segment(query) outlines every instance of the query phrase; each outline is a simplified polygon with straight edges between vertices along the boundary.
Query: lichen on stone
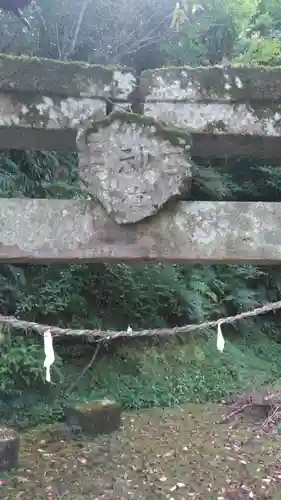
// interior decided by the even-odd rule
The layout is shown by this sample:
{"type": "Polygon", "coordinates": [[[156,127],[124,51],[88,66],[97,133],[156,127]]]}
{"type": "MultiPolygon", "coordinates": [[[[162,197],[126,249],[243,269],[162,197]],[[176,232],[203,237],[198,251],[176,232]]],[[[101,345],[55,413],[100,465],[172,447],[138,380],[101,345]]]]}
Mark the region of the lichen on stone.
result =
{"type": "Polygon", "coordinates": [[[280,100],[281,96],[281,67],[270,68],[242,66],[214,66],[212,67],[199,67],[195,68],[187,67],[178,67],[164,68],[152,70],[146,70],[141,74],[140,81],[141,94],[145,100],[178,100],[187,102],[192,101],[217,101],[258,100],[269,99],[273,101],[280,100]]]}
{"type": "Polygon", "coordinates": [[[10,55],[0,54],[0,91],[29,92],[40,92],[46,95],[54,94],[58,96],[85,97],[99,97],[108,98],[113,97],[113,93],[120,92],[123,98],[126,98],[126,91],[131,92],[129,82],[133,82],[134,76],[132,70],[125,68],[121,70],[117,67],[107,67],[99,65],[91,65],[81,62],[64,62],[48,59],[24,56],[19,57],[10,55]]]}
{"type": "Polygon", "coordinates": [[[88,130],[84,141],[79,138],[79,169],[80,175],[94,199],[99,201],[108,213],[117,223],[122,224],[134,223],[152,215],[162,208],[165,203],[180,196],[189,191],[191,184],[191,161],[190,156],[191,138],[189,134],[182,130],[174,127],[169,127],[151,118],[123,112],[118,112],[110,115],[105,119],[96,123],[88,130]]]}
{"type": "Polygon", "coordinates": [[[0,126],[7,127],[18,126],[49,129],[68,128],[79,128],[82,122],[84,125],[87,121],[99,120],[105,116],[106,106],[103,100],[91,98],[78,98],[68,97],[64,98],[55,95],[50,97],[36,93],[0,93],[0,103],[1,107],[0,122],[0,126]]]}
{"type": "Polygon", "coordinates": [[[280,122],[281,104],[274,103],[266,106],[264,113],[262,103],[232,102],[210,102],[206,103],[200,102],[184,103],[179,101],[175,102],[158,102],[146,102],[144,109],[146,114],[151,116],[156,120],[161,120],[173,126],[184,128],[191,133],[225,134],[266,136],[278,137],[281,133],[280,122]]]}

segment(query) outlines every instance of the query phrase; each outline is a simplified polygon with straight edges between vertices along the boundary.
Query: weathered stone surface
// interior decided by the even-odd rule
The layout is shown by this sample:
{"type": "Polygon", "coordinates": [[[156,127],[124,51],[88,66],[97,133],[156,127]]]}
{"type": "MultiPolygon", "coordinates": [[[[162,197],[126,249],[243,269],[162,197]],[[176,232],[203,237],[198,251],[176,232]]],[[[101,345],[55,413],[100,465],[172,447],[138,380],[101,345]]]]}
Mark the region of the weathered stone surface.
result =
{"type": "Polygon", "coordinates": [[[103,100],[90,98],[75,98],[71,97],[63,98],[57,95],[49,96],[31,93],[22,97],[18,94],[8,93],[0,93],[0,127],[18,127],[40,129],[79,129],[81,125],[91,121],[101,120],[105,116],[106,110],[106,105],[103,100]]]}
{"type": "MultiPolygon", "coordinates": [[[[106,111],[106,100],[122,102],[127,102],[135,87],[135,76],[130,70],[115,68],[106,68],[99,66],[92,66],[82,63],[64,63],[52,60],[24,57],[13,57],[0,54],[0,126],[3,138],[0,145],[5,149],[17,146],[21,148],[50,149],[58,142],[53,135],[48,142],[46,133],[46,148],[38,138],[38,130],[60,130],[64,131],[79,130],[81,126],[104,118],[106,111]],[[5,141],[5,132],[8,128],[11,139],[5,141]],[[11,128],[17,127],[16,137],[12,137],[11,128]],[[19,134],[19,129],[23,130],[19,134]]],[[[65,141],[61,141],[61,150],[65,150],[65,141]]],[[[75,139],[72,146],[75,151],[75,139]]],[[[66,142],[69,150],[68,139],[66,142]]],[[[55,149],[59,149],[58,145],[55,149]]]]}
{"type": "Polygon", "coordinates": [[[133,71],[121,68],[108,68],[73,62],[64,63],[46,59],[0,55],[0,149],[19,148],[48,149],[62,151],[76,150],[74,132],[104,117],[106,110],[106,100],[112,103],[113,109],[144,109],[146,115],[165,120],[170,124],[186,127],[186,132],[196,136],[191,147],[191,156],[198,158],[214,158],[242,156],[268,160],[278,160],[280,156],[279,149],[278,139],[281,135],[281,68],[233,67],[171,68],[143,71],[138,86],[133,71]],[[236,144],[239,137],[247,139],[243,142],[236,144]],[[261,142],[254,141],[258,137],[262,138],[261,142]]]}
{"type": "Polygon", "coordinates": [[[196,134],[191,154],[198,158],[211,155],[212,158],[223,157],[229,157],[238,156],[241,149],[242,156],[266,159],[278,158],[278,146],[271,148],[273,142],[266,139],[281,136],[281,93],[280,89],[281,73],[281,68],[234,67],[183,68],[185,67],[143,71],[139,86],[139,96],[144,102],[144,114],[180,127],[185,127],[192,134],[196,134]],[[237,150],[235,137],[246,136],[248,142],[237,150]],[[263,137],[263,142],[257,146],[254,136],[263,137]],[[215,139],[219,136],[219,142],[215,139]]]}
{"type": "Polygon", "coordinates": [[[139,92],[141,100],[152,101],[178,101],[178,100],[190,102],[195,101],[215,101],[219,102],[226,101],[268,101],[275,102],[281,100],[281,67],[270,68],[239,66],[228,67],[218,66],[213,67],[199,67],[195,68],[185,67],[165,68],[143,71],[141,75],[139,92]]]}
{"type": "Polygon", "coordinates": [[[119,113],[97,126],[97,130],[78,142],[79,158],[79,170],[81,178],[87,183],[88,191],[100,202],[107,212],[119,224],[134,223],[154,214],[168,201],[176,198],[189,191],[192,177],[190,154],[191,137],[182,130],[169,129],[150,120],[141,119],[137,116],[119,113]]]}
{"type": "Polygon", "coordinates": [[[18,57],[0,54],[0,91],[10,91],[24,93],[39,93],[48,96],[56,95],[61,97],[100,98],[108,98],[115,97],[122,100],[127,100],[129,96],[135,87],[135,77],[132,70],[124,68],[105,67],[96,65],[91,65],[80,62],[61,62],[56,60],[25,57],[18,57]]]}
{"type": "Polygon", "coordinates": [[[191,133],[207,133],[215,135],[250,135],[281,137],[281,103],[273,106],[267,105],[254,106],[249,103],[221,103],[217,102],[207,103],[197,102],[193,103],[173,102],[164,102],[147,102],[144,106],[145,114],[154,118],[180,127],[184,127],[191,133]]]}
{"type": "Polygon", "coordinates": [[[20,444],[20,437],[17,432],[10,428],[0,427],[0,471],[7,471],[18,466],[19,462],[20,444]]]}
{"type": "Polygon", "coordinates": [[[126,70],[46,60],[0,56],[0,146],[42,149],[70,150],[74,146],[76,130],[81,173],[95,201],[5,199],[0,202],[0,261],[64,262],[83,261],[133,261],[152,262],[164,260],[175,262],[233,262],[281,262],[280,205],[276,203],[227,203],[179,202],[176,198],[189,189],[191,174],[190,154],[211,158],[236,155],[278,159],[281,155],[279,145],[281,134],[281,68],[171,68],[144,72],[136,88],[134,74],[126,70]],[[106,111],[118,104],[119,109],[144,110],[145,118],[128,112],[125,119],[116,120],[116,114],[105,119],[106,111]],[[11,137],[5,139],[5,131],[9,131],[11,137]],[[181,128],[174,133],[175,124],[181,128]],[[191,145],[190,134],[194,137],[191,145]]]}
{"type": "MultiPolygon", "coordinates": [[[[196,136],[191,145],[191,156],[202,157],[243,156],[264,159],[280,158],[280,151],[278,139],[281,135],[281,105],[276,105],[274,111],[269,107],[248,109],[246,104],[228,104],[146,103],[145,108],[146,115],[165,121],[169,124],[186,128],[186,136],[189,131],[196,136]],[[271,138],[276,138],[276,145],[274,148],[271,138]],[[254,141],[254,137],[261,137],[261,142],[254,141]],[[220,137],[218,144],[216,137],[220,137]]],[[[102,100],[86,98],[68,98],[62,99],[58,96],[48,97],[37,94],[30,94],[21,98],[16,94],[8,93],[0,94],[0,149],[18,148],[23,149],[29,148],[49,150],[76,150],[75,137],[74,131],[86,126],[88,123],[100,120],[105,116],[106,106],[102,100]]]]}
{"type": "Polygon", "coordinates": [[[183,263],[281,263],[281,203],[178,202],[160,212],[151,218],[137,224],[119,225],[109,218],[100,206],[91,201],[64,200],[2,199],[0,203],[0,261],[41,263],[46,262],[101,261],[156,262],[162,260],[183,263]]]}
{"type": "Polygon", "coordinates": [[[82,432],[96,436],[102,434],[108,434],[119,428],[121,423],[121,414],[122,410],[121,405],[114,400],[108,399],[101,399],[103,400],[91,401],[93,402],[79,404],[65,408],[65,414],[66,424],[69,429],[74,431],[79,430],[82,432]]]}

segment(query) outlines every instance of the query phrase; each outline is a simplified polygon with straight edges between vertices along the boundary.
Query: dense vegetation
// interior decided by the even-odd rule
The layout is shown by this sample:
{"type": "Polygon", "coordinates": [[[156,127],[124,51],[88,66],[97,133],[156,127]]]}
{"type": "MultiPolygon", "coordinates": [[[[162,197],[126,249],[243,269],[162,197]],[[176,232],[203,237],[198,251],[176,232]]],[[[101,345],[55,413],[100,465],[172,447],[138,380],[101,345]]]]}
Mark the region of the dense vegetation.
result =
{"type": "MultiPolygon", "coordinates": [[[[104,346],[96,363],[74,391],[70,391],[71,382],[87,363],[95,346],[75,341],[61,341],[56,346],[57,358],[55,372],[56,385],[50,387],[44,384],[42,339],[13,332],[1,334],[0,387],[3,415],[21,425],[60,417],[65,399],[89,398],[110,394],[121,399],[126,407],[144,407],[152,405],[172,405],[191,400],[215,400],[255,383],[259,384],[279,378],[281,369],[280,316],[276,314],[238,324],[224,332],[229,339],[225,353],[219,356],[216,351],[212,332],[205,332],[202,336],[145,342],[114,342],[104,346]]],[[[204,65],[219,63],[226,60],[267,65],[281,64],[281,5],[279,0],[214,0],[195,5],[187,1],[172,13],[170,3],[165,0],[122,0],[117,3],[112,0],[39,0],[27,13],[33,28],[31,35],[18,31],[18,25],[4,13],[0,19],[0,49],[16,54],[22,53],[62,59],[74,59],[97,63],[120,63],[133,66],[138,70],[170,64],[204,65]]],[[[0,313],[38,322],[75,327],[124,329],[130,324],[133,328],[171,326],[221,317],[251,308],[270,300],[279,300],[281,291],[280,268],[245,265],[140,265],[132,267],[124,264],[108,265],[102,263],[93,265],[0,266],[0,313]]],[[[2,197],[18,196],[41,197],[73,197],[78,192],[77,159],[75,154],[64,156],[49,152],[10,151],[0,153],[0,188],[2,197]]],[[[263,200],[281,201],[281,168],[242,161],[216,163],[194,170],[192,199],[263,200]]]]}

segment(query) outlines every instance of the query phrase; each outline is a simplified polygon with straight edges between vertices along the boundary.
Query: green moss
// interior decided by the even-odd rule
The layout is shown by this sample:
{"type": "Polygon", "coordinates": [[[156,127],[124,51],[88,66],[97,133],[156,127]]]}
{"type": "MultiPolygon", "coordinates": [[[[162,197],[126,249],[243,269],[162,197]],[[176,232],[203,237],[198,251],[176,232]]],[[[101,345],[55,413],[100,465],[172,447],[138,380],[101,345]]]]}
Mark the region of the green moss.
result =
{"type": "Polygon", "coordinates": [[[113,72],[115,70],[124,71],[128,72],[128,70],[96,65],[91,66],[80,62],[63,62],[55,60],[23,56],[15,56],[0,54],[0,90],[9,91],[8,90],[31,93],[40,92],[46,95],[55,94],[59,96],[66,96],[79,97],[91,86],[91,82],[98,87],[97,94],[102,97],[104,92],[104,88],[112,84],[113,72]]]}
{"type": "Polygon", "coordinates": [[[148,135],[154,135],[163,140],[167,140],[172,144],[183,148],[191,144],[192,139],[191,136],[186,129],[170,125],[169,126],[162,121],[154,119],[153,117],[141,115],[134,113],[120,111],[116,111],[107,116],[105,119],[92,123],[92,128],[88,129],[86,133],[86,142],[91,133],[97,133],[100,129],[105,128],[116,122],[120,122],[120,126],[125,125],[138,125],[142,128],[147,128],[148,135]]]}
{"type": "Polygon", "coordinates": [[[281,104],[276,102],[271,102],[273,103],[269,103],[258,105],[260,106],[256,105],[250,104],[252,110],[259,120],[263,120],[267,119],[269,120],[273,120],[276,113],[280,115],[281,117],[281,104]]]}
{"type": "MultiPolygon", "coordinates": [[[[103,95],[103,87],[112,83],[113,71],[135,74],[133,70],[117,66],[89,65],[81,62],[71,61],[63,61],[25,56],[16,56],[4,54],[0,54],[0,89],[5,90],[53,93],[58,95],[79,96],[90,86],[91,82],[100,87],[100,94],[103,95]]],[[[145,70],[141,76],[142,85],[146,80],[151,80],[155,76],[162,75],[169,85],[169,80],[179,79],[183,89],[190,81],[194,81],[194,86],[200,90],[202,100],[231,99],[229,100],[266,99],[276,100],[281,98],[281,67],[254,66],[242,65],[203,67],[191,68],[187,66],[161,68],[154,70],[145,70]],[[237,85],[237,78],[241,80],[242,85],[237,85]]]]}
{"type": "Polygon", "coordinates": [[[116,401],[108,399],[101,399],[103,400],[99,400],[93,401],[89,403],[82,403],[75,406],[76,409],[82,413],[87,413],[102,411],[106,408],[120,407],[120,406],[116,401]]]}
{"type": "Polygon", "coordinates": [[[200,70],[206,71],[214,68],[218,69],[223,70],[234,68],[234,69],[241,68],[245,69],[250,70],[254,67],[258,67],[259,69],[263,69],[271,71],[272,69],[281,71],[281,66],[272,66],[258,65],[238,63],[233,64],[229,65],[222,66],[224,65],[204,66],[187,66],[189,65],[183,66],[166,66],[161,68],[157,68],[150,70],[144,70],[143,73],[151,73],[167,71],[171,71],[184,70],[190,72],[196,72],[200,70]]]}
{"type": "Polygon", "coordinates": [[[207,133],[216,133],[217,131],[224,132],[228,133],[227,127],[223,121],[221,120],[215,121],[215,120],[211,123],[210,123],[205,127],[204,132],[207,133]]]}
{"type": "Polygon", "coordinates": [[[79,61],[64,61],[56,59],[31,56],[23,55],[18,56],[7,54],[0,53],[0,65],[2,61],[5,64],[9,63],[28,64],[36,63],[39,64],[44,64],[48,63],[53,64],[57,66],[72,68],[76,70],[88,68],[100,68],[111,71],[118,70],[126,72],[131,71],[130,69],[121,67],[117,65],[107,65],[109,66],[102,65],[90,64],[79,61]]]}

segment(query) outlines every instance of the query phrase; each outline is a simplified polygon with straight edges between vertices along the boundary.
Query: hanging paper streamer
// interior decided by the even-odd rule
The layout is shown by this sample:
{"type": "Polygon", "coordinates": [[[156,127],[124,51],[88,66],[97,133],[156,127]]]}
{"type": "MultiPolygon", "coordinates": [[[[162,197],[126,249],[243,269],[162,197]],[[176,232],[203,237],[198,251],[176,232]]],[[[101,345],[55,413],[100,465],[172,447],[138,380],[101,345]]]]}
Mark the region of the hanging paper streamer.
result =
{"type": "Polygon", "coordinates": [[[179,2],[177,2],[173,14],[172,22],[170,27],[176,29],[176,31],[179,31],[180,27],[184,24],[184,22],[188,20],[188,19],[183,8],[181,6],[179,2]]]}
{"type": "Polygon", "coordinates": [[[50,330],[47,330],[44,334],[44,347],[45,357],[44,366],[46,369],[46,380],[47,382],[51,382],[50,372],[50,368],[53,363],[54,363],[55,359],[52,336],[50,330]]]}
{"type": "Polygon", "coordinates": [[[217,332],[217,349],[221,352],[223,352],[225,344],[225,342],[224,338],[222,334],[221,328],[221,324],[219,322],[217,332]]]}

